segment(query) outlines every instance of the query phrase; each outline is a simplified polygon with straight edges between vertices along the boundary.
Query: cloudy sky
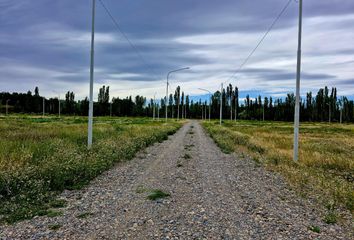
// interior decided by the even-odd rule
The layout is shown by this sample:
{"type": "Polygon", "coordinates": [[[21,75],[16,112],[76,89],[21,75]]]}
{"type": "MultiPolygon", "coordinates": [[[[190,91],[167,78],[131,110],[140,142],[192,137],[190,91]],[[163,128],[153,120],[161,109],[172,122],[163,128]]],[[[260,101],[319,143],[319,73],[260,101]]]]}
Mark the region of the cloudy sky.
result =
{"type": "MultiPolygon", "coordinates": [[[[109,85],[111,89],[111,96],[123,96],[141,94],[151,98],[156,92],[158,97],[163,97],[165,93],[165,81],[167,72],[174,69],[189,66],[190,70],[171,75],[171,85],[173,89],[179,84],[186,93],[193,95],[205,94],[197,89],[201,87],[215,91],[220,88],[221,83],[227,81],[237,69],[257,43],[288,0],[133,0],[102,0],[119,23],[121,28],[137,48],[139,55],[118,31],[98,0],[97,0],[96,31],[95,93],[101,85],[109,85]]],[[[41,94],[50,97],[70,90],[75,92],[78,99],[88,96],[89,84],[89,71],[91,16],[91,0],[0,0],[0,91],[15,91],[24,92],[38,86],[41,94]]],[[[304,0],[302,87],[301,94],[326,86],[337,86],[339,95],[354,96],[354,0],[304,0]]],[[[245,67],[231,82],[243,92],[279,97],[294,91],[296,62],[298,3],[294,0],[277,24],[245,67]]]]}

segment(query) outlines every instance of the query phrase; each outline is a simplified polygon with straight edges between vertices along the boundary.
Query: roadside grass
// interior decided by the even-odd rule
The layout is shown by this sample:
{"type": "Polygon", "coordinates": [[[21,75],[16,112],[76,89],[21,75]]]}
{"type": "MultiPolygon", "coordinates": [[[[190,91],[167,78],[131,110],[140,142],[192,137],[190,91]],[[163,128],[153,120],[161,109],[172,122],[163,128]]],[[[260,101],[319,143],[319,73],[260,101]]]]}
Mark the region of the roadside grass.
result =
{"type": "MultiPolygon", "coordinates": [[[[221,127],[217,122],[203,122],[203,126],[221,149],[226,153],[236,152],[249,155],[259,164],[263,165],[267,168],[281,173],[294,188],[303,196],[310,196],[326,206],[330,202],[335,208],[342,207],[349,209],[353,215],[354,207],[354,124],[346,124],[306,123],[302,123],[300,130],[300,147],[299,151],[300,157],[298,164],[292,161],[293,127],[292,123],[278,122],[238,121],[237,122],[225,121],[221,127]]],[[[327,218],[326,222],[334,222],[334,218],[331,213],[327,218]]],[[[335,210],[333,209],[329,212],[335,214],[335,210]]]]}
{"type": "Polygon", "coordinates": [[[169,135],[174,134],[183,123],[172,121],[167,123],[154,121],[148,118],[119,118],[99,117],[94,119],[94,145],[89,151],[86,146],[87,136],[87,117],[66,117],[58,118],[49,116],[44,118],[38,116],[20,115],[9,116],[0,118],[0,223],[6,222],[11,223],[45,213],[50,207],[63,207],[66,203],[55,200],[57,195],[65,189],[79,189],[86,185],[91,180],[114,165],[115,163],[133,158],[138,151],[154,143],[167,139],[169,135]]]}

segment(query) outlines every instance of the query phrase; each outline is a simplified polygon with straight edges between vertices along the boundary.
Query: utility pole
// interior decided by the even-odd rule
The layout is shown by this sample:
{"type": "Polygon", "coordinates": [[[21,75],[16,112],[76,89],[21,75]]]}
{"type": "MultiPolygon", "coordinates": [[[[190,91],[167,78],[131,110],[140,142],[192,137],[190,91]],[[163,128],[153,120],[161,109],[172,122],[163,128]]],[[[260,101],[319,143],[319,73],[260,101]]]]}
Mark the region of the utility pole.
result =
{"type": "Polygon", "coordinates": [[[342,114],[343,110],[341,106],[340,113],[340,124],[342,124],[342,114]]]}
{"type": "Polygon", "coordinates": [[[211,115],[210,117],[211,113],[211,98],[210,96],[209,105],[209,123],[210,121],[211,115]]]}
{"type": "Polygon", "coordinates": [[[220,99],[220,126],[222,123],[222,102],[223,88],[223,83],[221,84],[220,99]]]}
{"type": "MultiPolygon", "coordinates": [[[[208,89],[199,88],[198,89],[209,93],[210,94],[209,105],[209,120],[210,122],[211,108],[211,104],[212,100],[211,102],[212,96],[212,95],[211,91],[207,90],[208,89]]],[[[205,118],[206,120],[206,117],[205,118]]]]}
{"type": "Polygon", "coordinates": [[[204,118],[204,104],[202,104],[202,121],[204,118]]]}
{"type": "Polygon", "coordinates": [[[94,48],[95,28],[95,14],[96,0],[92,0],[92,23],[91,42],[91,50],[90,69],[90,85],[89,96],[90,94],[89,105],[88,124],[88,149],[90,149],[92,145],[92,135],[93,129],[92,131],[93,125],[93,92],[94,72],[94,48]]]}
{"type": "Polygon", "coordinates": [[[299,157],[298,155],[299,147],[299,129],[300,115],[299,117],[300,111],[300,88],[301,68],[301,53],[302,33],[302,5],[303,1],[299,0],[299,16],[298,37],[298,42],[297,61],[297,65],[296,86],[296,95],[294,125],[294,145],[293,160],[297,162],[299,157]]]}
{"type": "Polygon", "coordinates": [[[158,122],[159,120],[159,104],[157,104],[157,112],[158,122]]]}

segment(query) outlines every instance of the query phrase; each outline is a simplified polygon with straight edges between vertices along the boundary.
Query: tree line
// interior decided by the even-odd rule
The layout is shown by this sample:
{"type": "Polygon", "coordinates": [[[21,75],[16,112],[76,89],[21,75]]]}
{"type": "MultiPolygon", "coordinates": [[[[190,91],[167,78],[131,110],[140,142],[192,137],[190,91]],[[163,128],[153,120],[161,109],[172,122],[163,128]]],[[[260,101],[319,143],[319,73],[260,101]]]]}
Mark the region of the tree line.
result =
{"type": "MultiPolygon", "coordinates": [[[[215,119],[219,118],[220,114],[220,95],[222,98],[222,107],[223,119],[229,119],[233,120],[242,119],[259,120],[292,121],[294,117],[295,95],[291,92],[284,98],[261,97],[251,98],[248,94],[244,99],[240,100],[238,88],[230,84],[221,92],[217,91],[210,96],[210,100],[205,100],[193,101],[190,96],[184,93],[179,85],[169,96],[167,103],[168,117],[177,118],[193,118],[200,119],[204,118],[208,119],[210,110],[210,118],[215,119]]],[[[26,93],[16,93],[0,92],[0,111],[5,114],[6,110],[10,113],[26,113],[39,114],[43,113],[43,106],[45,114],[58,114],[60,110],[61,114],[86,116],[88,112],[89,101],[87,97],[85,99],[76,101],[74,92],[69,91],[65,94],[64,99],[54,98],[47,98],[40,96],[38,87],[36,87],[33,94],[30,90],[26,93]]],[[[301,99],[300,108],[300,115],[301,121],[354,122],[354,102],[346,97],[338,97],[336,88],[330,88],[326,87],[319,89],[316,95],[313,95],[311,91],[306,94],[306,98],[301,99]]],[[[97,101],[94,104],[94,116],[147,116],[164,117],[166,104],[165,98],[155,101],[139,95],[134,97],[130,96],[125,98],[113,97],[110,102],[109,86],[102,86],[99,90],[97,101]]]]}

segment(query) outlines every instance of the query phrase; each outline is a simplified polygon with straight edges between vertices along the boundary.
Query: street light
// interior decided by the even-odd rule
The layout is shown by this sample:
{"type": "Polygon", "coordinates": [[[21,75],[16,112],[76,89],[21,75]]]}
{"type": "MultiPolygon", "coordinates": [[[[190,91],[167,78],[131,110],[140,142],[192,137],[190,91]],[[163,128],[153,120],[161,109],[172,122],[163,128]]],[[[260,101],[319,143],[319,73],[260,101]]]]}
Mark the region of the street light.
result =
{"type": "Polygon", "coordinates": [[[222,104],[223,90],[223,83],[221,84],[220,99],[220,123],[219,123],[221,126],[222,122],[222,106],[223,102],[222,104]]]}
{"type": "Polygon", "coordinates": [[[184,67],[186,68],[182,68],[170,71],[169,73],[168,71],[167,78],[166,92],[166,96],[165,111],[165,117],[166,123],[168,118],[167,112],[168,106],[168,94],[169,78],[170,74],[176,72],[186,70],[191,68],[188,67],[184,67]]]}
{"type": "Polygon", "coordinates": [[[90,95],[89,102],[88,125],[88,149],[90,149],[92,144],[92,138],[93,132],[92,127],[93,129],[93,92],[94,72],[94,48],[95,28],[95,15],[96,1],[92,0],[92,22],[91,41],[90,64],[90,80],[89,97],[90,95]]]}
{"type": "Polygon", "coordinates": [[[211,99],[212,95],[211,91],[207,90],[208,89],[199,88],[198,89],[209,93],[210,94],[209,107],[209,120],[210,122],[211,108],[211,99]]]}
{"type": "Polygon", "coordinates": [[[299,16],[298,37],[298,42],[297,61],[297,65],[296,86],[296,92],[295,107],[294,128],[294,145],[293,160],[297,162],[298,160],[298,153],[299,129],[300,115],[299,117],[300,111],[300,88],[301,68],[301,53],[302,33],[302,0],[299,0],[299,16]]]}

